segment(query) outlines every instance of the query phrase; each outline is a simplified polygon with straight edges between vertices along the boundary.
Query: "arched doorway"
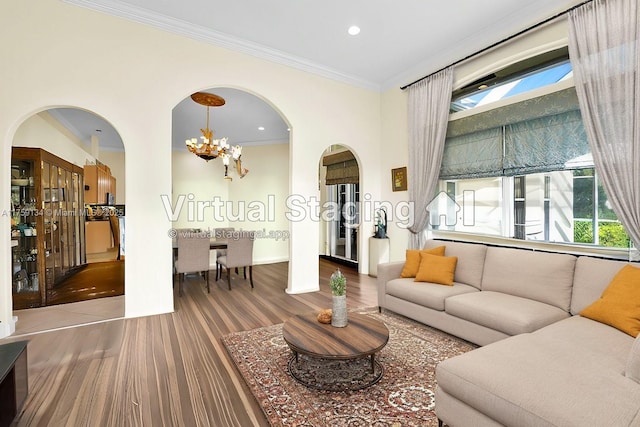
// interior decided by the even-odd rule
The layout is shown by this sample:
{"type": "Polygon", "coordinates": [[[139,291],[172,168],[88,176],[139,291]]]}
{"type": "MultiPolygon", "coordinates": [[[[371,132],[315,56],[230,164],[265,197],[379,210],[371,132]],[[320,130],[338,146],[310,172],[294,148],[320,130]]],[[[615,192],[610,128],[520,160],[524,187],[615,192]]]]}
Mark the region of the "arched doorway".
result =
{"type": "Polygon", "coordinates": [[[89,248],[94,238],[88,223],[103,225],[105,246],[111,248],[110,255],[114,260],[120,257],[121,230],[119,217],[124,215],[124,147],[119,135],[107,121],[92,112],[77,108],[53,108],[34,114],[18,127],[12,143],[12,176],[11,183],[12,205],[12,290],[14,310],[83,301],[108,296],[116,296],[124,294],[124,260],[113,268],[114,272],[103,267],[90,278],[87,272],[91,254],[89,248]],[[95,193],[97,184],[87,180],[87,170],[101,165],[106,167],[105,156],[113,166],[114,174],[100,188],[104,194],[94,200],[86,199],[91,190],[95,193]],[[87,215],[89,205],[99,206],[106,216],[87,215]],[[112,218],[107,217],[108,208],[114,209],[119,208],[112,218]],[[120,181],[121,193],[117,201],[116,181],[120,181]],[[103,156],[103,152],[116,153],[103,156]],[[111,225],[114,218],[117,226],[111,225]]]}
{"type": "MultiPolygon", "coordinates": [[[[289,191],[289,175],[290,129],[280,112],[266,100],[245,90],[226,87],[212,87],[197,92],[215,95],[225,101],[223,105],[208,107],[193,100],[190,93],[174,107],[172,117],[172,197],[164,205],[170,207],[169,217],[174,229],[186,228],[208,231],[218,228],[230,228],[257,231],[259,236],[254,242],[253,257],[254,265],[289,261],[289,223],[285,217],[286,201],[289,191]],[[205,127],[211,129],[213,139],[227,138],[227,142],[231,147],[241,145],[241,166],[239,170],[232,158],[227,169],[221,156],[208,159],[198,156],[186,148],[186,141],[193,139],[199,140],[205,127]]],[[[196,287],[187,285],[184,290],[188,292],[196,287]]],[[[259,284],[260,277],[255,276],[259,284]]]]}
{"type": "Polygon", "coordinates": [[[323,245],[319,252],[333,260],[350,264],[357,268],[360,258],[360,246],[359,242],[360,224],[360,171],[357,159],[352,151],[347,147],[340,145],[333,145],[325,150],[321,159],[319,171],[322,205],[327,206],[326,215],[321,215],[320,228],[321,241],[323,245]]]}

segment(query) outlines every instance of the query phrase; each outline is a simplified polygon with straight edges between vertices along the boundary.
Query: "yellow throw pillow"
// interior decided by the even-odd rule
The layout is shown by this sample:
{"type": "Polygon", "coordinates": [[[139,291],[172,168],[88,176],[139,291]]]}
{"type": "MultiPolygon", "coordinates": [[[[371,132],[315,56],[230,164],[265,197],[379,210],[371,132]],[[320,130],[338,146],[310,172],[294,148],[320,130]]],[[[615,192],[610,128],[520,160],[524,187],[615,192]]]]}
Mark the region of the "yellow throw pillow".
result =
{"type": "Polygon", "coordinates": [[[640,332],[640,269],[626,264],[614,277],[602,294],[600,298],[584,309],[580,313],[581,316],[603,323],[618,329],[636,338],[640,332]]]}
{"type": "Polygon", "coordinates": [[[431,249],[415,250],[406,250],[406,257],[405,264],[401,273],[401,278],[412,278],[416,277],[421,261],[420,257],[420,253],[423,252],[439,256],[443,256],[445,252],[446,247],[443,245],[431,249]]]}
{"type": "Polygon", "coordinates": [[[454,257],[437,256],[425,253],[420,253],[421,261],[418,272],[415,279],[416,282],[428,282],[452,286],[458,258],[454,257]]]}

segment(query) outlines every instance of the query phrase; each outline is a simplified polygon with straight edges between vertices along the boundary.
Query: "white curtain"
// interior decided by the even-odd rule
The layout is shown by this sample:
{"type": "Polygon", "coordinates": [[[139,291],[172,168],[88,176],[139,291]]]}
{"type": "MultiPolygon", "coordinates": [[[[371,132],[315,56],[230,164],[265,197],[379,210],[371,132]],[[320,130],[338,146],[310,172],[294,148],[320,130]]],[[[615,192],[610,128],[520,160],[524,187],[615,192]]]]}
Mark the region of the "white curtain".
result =
{"type": "Polygon", "coordinates": [[[409,200],[413,203],[414,215],[413,225],[409,229],[411,233],[409,244],[410,248],[422,248],[425,240],[424,233],[429,220],[428,205],[435,195],[443,154],[452,91],[453,73],[453,66],[428,77],[409,87],[408,108],[409,141],[408,148],[408,184],[409,200]]]}
{"type": "Polygon", "coordinates": [[[569,13],[569,50],[580,108],[596,169],[613,209],[637,248],[640,244],[640,80],[639,29],[638,0],[596,0],[569,13]]]}

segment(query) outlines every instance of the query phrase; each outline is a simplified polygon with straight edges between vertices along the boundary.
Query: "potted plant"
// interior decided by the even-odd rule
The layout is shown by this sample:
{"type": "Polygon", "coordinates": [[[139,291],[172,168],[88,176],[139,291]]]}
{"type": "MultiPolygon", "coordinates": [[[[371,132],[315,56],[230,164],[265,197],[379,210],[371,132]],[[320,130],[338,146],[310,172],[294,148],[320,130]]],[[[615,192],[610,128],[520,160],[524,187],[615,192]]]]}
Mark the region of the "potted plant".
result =
{"type": "Polygon", "coordinates": [[[347,323],[346,296],[346,278],[338,268],[331,276],[330,281],[330,286],[333,297],[333,303],[331,321],[331,325],[335,327],[345,327],[347,323]]]}

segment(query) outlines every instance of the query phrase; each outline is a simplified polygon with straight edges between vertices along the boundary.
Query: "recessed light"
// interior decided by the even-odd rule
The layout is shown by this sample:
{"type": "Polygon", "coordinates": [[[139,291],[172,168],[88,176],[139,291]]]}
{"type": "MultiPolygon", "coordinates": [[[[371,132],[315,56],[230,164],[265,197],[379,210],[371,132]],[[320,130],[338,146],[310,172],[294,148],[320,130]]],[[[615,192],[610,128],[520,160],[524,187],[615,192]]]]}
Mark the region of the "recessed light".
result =
{"type": "Polygon", "coordinates": [[[354,36],[359,34],[361,30],[360,29],[358,26],[354,25],[351,25],[348,30],[348,34],[352,35],[354,36]]]}
{"type": "Polygon", "coordinates": [[[257,128],[259,129],[258,130],[262,131],[266,129],[262,126],[261,126],[257,128]]]}

